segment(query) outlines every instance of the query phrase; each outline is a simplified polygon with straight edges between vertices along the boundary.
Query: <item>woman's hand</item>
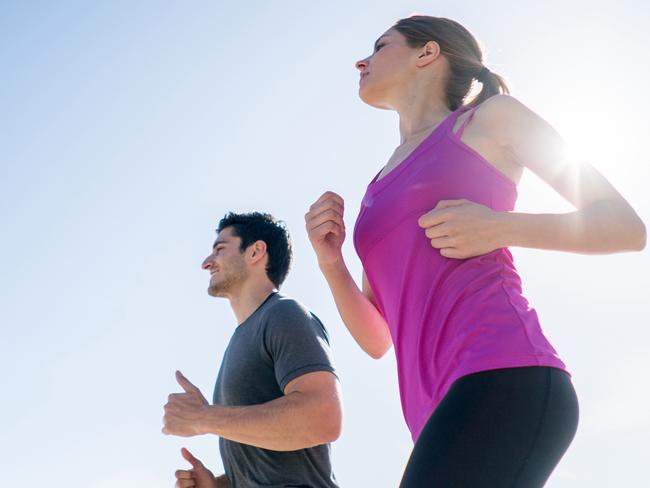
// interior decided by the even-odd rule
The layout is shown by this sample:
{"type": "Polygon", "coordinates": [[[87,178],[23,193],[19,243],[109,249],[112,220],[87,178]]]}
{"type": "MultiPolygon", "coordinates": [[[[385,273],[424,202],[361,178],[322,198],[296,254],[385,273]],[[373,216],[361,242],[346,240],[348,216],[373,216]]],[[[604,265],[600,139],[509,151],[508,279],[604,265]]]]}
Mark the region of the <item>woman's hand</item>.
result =
{"type": "Polygon", "coordinates": [[[332,191],[327,191],[313,204],[305,215],[305,221],[309,239],[316,254],[321,268],[336,264],[342,260],[342,245],[345,239],[345,226],[343,218],[344,212],[344,199],[332,191]]]}
{"type": "Polygon", "coordinates": [[[345,238],[344,211],[344,200],[335,193],[327,191],[310,208],[305,217],[306,227],[310,241],[317,255],[320,268],[327,281],[342,319],[348,329],[361,348],[372,357],[377,359],[383,356],[392,344],[390,331],[384,318],[372,300],[372,293],[367,282],[364,287],[369,295],[364,295],[352,277],[344,262],[341,249],[345,238]]]}
{"type": "Polygon", "coordinates": [[[503,214],[492,210],[486,206],[462,199],[460,200],[443,200],[438,203],[435,208],[420,217],[418,223],[425,231],[425,235],[430,239],[432,247],[439,249],[441,255],[448,258],[464,259],[485,254],[503,246],[502,232],[503,214]]]}

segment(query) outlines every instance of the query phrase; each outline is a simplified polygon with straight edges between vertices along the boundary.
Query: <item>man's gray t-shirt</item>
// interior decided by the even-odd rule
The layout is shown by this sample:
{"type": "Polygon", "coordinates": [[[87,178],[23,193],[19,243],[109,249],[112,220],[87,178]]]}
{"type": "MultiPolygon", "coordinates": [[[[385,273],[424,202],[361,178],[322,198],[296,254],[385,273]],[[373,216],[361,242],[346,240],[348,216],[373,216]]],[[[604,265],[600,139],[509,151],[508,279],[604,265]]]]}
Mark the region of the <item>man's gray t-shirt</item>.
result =
{"type": "MultiPolygon", "coordinates": [[[[298,302],[276,292],[271,295],[243,322],[236,329],[226,349],[216,383],[213,399],[214,404],[233,406],[257,405],[282,397],[285,386],[294,379],[304,374],[319,371],[334,372],[327,331],[318,318],[298,302]]],[[[219,446],[226,473],[233,488],[285,488],[289,487],[334,488],[338,486],[332,470],[329,444],[293,451],[273,451],[220,438],[219,446]]]]}

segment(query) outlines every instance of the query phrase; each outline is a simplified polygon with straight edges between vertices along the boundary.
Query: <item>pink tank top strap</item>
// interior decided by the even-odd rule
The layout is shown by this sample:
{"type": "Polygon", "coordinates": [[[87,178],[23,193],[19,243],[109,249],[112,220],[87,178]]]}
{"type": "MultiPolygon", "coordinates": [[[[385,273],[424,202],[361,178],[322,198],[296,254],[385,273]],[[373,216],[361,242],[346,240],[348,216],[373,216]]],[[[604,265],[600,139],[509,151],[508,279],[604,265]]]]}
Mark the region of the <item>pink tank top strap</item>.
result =
{"type": "Polygon", "coordinates": [[[455,124],[459,116],[466,111],[468,107],[460,106],[449,114],[447,118],[443,121],[439,128],[443,132],[448,132],[446,131],[452,132],[455,124]]]}
{"type": "Polygon", "coordinates": [[[468,116],[464,120],[456,133],[456,135],[460,138],[462,137],[464,130],[466,126],[473,117],[478,107],[479,106],[476,106],[472,108],[467,107],[460,111],[458,115],[468,110],[469,110],[468,116]]]}

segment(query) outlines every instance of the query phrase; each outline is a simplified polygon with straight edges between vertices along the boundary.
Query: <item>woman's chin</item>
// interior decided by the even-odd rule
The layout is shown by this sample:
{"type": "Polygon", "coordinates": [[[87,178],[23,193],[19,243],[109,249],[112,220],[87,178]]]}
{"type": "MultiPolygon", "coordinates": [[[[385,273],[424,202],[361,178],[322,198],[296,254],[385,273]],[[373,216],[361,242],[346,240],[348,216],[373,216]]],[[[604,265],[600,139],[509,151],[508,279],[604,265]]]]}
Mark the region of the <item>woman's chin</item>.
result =
{"type": "Polygon", "coordinates": [[[378,109],[390,110],[391,108],[385,101],[381,99],[377,95],[373,96],[373,93],[368,90],[364,89],[364,87],[359,87],[359,96],[364,103],[378,109]]]}

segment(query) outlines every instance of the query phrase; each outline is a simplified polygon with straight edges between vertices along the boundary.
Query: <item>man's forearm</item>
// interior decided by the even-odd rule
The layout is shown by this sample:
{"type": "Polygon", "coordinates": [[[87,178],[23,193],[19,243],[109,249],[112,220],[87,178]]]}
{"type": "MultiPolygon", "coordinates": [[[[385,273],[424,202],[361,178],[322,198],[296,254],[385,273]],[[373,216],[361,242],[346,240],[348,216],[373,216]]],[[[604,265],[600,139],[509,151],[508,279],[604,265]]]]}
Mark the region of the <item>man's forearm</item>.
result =
{"type": "Polygon", "coordinates": [[[229,480],[225,474],[214,477],[216,478],[215,479],[216,483],[216,488],[230,488],[230,484],[229,480]]]}
{"type": "Polygon", "coordinates": [[[237,442],[277,451],[288,451],[301,449],[330,442],[336,439],[340,426],[337,414],[338,402],[333,399],[315,397],[294,392],[269,402],[258,405],[232,407],[216,405],[207,407],[201,420],[200,432],[212,434],[237,442]]]}

